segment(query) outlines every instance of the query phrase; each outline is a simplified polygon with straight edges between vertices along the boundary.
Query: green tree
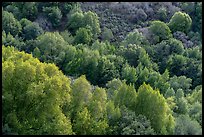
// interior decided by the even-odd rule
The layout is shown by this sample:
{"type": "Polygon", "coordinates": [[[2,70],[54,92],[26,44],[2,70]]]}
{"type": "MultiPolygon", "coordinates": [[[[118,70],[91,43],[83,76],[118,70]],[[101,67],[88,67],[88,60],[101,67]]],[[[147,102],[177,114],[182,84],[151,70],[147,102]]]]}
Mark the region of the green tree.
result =
{"type": "Polygon", "coordinates": [[[68,105],[70,104],[70,81],[54,64],[50,64],[42,63],[37,59],[32,57],[32,55],[17,51],[12,47],[2,47],[2,85],[3,85],[2,92],[3,99],[2,101],[4,105],[3,110],[3,119],[2,124],[4,125],[8,124],[12,131],[21,134],[33,134],[37,135],[42,134],[72,134],[72,127],[71,123],[70,118],[63,113],[62,109],[65,104],[68,105]]]}
{"type": "Polygon", "coordinates": [[[96,121],[100,121],[98,120],[102,119],[106,118],[106,107],[107,97],[105,89],[97,87],[96,87],[93,93],[93,95],[90,103],[89,108],[92,118],[96,119],[96,121]]]}
{"type": "Polygon", "coordinates": [[[68,16],[69,19],[67,25],[68,28],[72,34],[75,34],[77,30],[81,27],[83,27],[84,19],[84,15],[82,11],[80,12],[76,12],[70,15],[70,17],[68,16]]]}
{"type": "Polygon", "coordinates": [[[143,33],[141,33],[136,29],[132,32],[128,33],[128,34],[125,38],[121,43],[121,45],[122,45],[126,47],[130,44],[134,44],[140,46],[138,45],[142,45],[147,44],[147,40],[146,39],[142,34],[143,33]]]}
{"type": "Polygon", "coordinates": [[[37,6],[36,2],[24,2],[22,9],[21,8],[22,13],[22,17],[23,17],[27,18],[33,21],[34,20],[37,18],[38,12],[37,6]]]}
{"type": "Polygon", "coordinates": [[[109,30],[106,26],[102,32],[102,37],[101,35],[102,39],[102,40],[107,41],[105,40],[110,41],[112,38],[113,40],[113,36],[114,37],[112,32],[110,28],[109,30]]]}
{"type": "Polygon", "coordinates": [[[175,134],[176,135],[202,135],[202,128],[197,121],[193,120],[191,120],[189,116],[185,115],[179,115],[176,119],[175,134]]]}
{"type": "Polygon", "coordinates": [[[194,16],[192,16],[192,28],[195,32],[199,32],[202,38],[202,2],[195,2],[194,7],[195,11],[194,12],[194,16]]]}
{"type": "Polygon", "coordinates": [[[19,15],[18,13],[17,17],[20,21],[21,18],[26,18],[33,21],[37,18],[38,13],[37,4],[36,2],[13,2],[14,7],[17,7],[19,11],[19,15]]]}
{"type": "Polygon", "coordinates": [[[74,38],[68,30],[67,30],[60,32],[60,34],[63,38],[68,44],[73,44],[74,38]]]}
{"type": "Polygon", "coordinates": [[[73,118],[77,111],[82,111],[83,108],[88,106],[89,103],[92,97],[91,86],[90,84],[86,79],[85,75],[82,75],[82,76],[75,80],[72,86],[72,97],[73,95],[72,104],[72,118],[73,118]]]}
{"type": "Polygon", "coordinates": [[[168,24],[163,23],[165,22],[157,21],[152,21],[150,27],[149,25],[149,29],[152,34],[151,40],[152,39],[154,39],[150,41],[153,41],[153,44],[161,42],[162,40],[166,40],[172,37],[171,31],[167,25],[168,24]]]}
{"type": "Polygon", "coordinates": [[[174,129],[174,118],[170,112],[170,109],[166,102],[165,98],[160,94],[158,90],[153,90],[150,85],[146,85],[145,83],[139,87],[138,91],[135,110],[136,114],[141,114],[145,116],[150,120],[152,128],[159,134],[172,134],[174,129]]]}
{"type": "Polygon", "coordinates": [[[165,22],[167,19],[167,9],[166,8],[162,6],[162,7],[158,9],[157,13],[158,17],[158,19],[165,22]]]}
{"type": "Polygon", "coordinates": [[[2,30],[4,30],[7,35],[10,31],[10,34],[14,36],[18,35],[21,31],[22,29],[21,25],[17,19],[15,19],[14,15],[11,13],[6,11],[2,11],[2,30]]]}
{"type": "Polygon", "coordinates": [[[7,35],[4,30],[3,32],[2,30],[2,45],[7,46],[8,46],[12,45],[19,50],[20,50],[24,49],[22,48],[25,47],[25,44],[21,38],[17,37],[13,37],[10,33],[10,31],[7,35]]]}
{"type": "Polygon", "coordinates": [[[108,135],[109,134],[117,135],[118,133],[118,128],[119,122],[121,115],[120,108],[117,106],[115,106],[113,101],[109,100],[107,103],[107,116],[108,120],[109,128],[107,131],[108,135]]]}
{"type": "Polygon", "coordinates": [[[59,2],[59,5],[58,5],[63,15],[67,15],[78,3],[72,2],[59,2]]]}
{"type": "Polygon", "coordinates": [[[36,42],[35,41],[34,45],[36,48],[37,46],[41,53],[41,55],[40,59],[43,61],[48,62],[52,62],[59,66],[61,69],[62,65],[63,60],[64,62],[65,56],[61,56],[67,47],[69,46],[60,34],[57,32],[51,33],[53,32],[47,32],[37,37],[36,42]]]}
{"type": "Polygon", "coordinates": [[[136,99],[136,92],[134,86],[130,85],[125,85],[127,84],[123,82],[121,86],[119,87],[118,87],[114,100],[115,105],[120,107],[124,105],[126,107],[129,109],[134,110],[136,99]]]}
{"type": "Polygon", "coordinates": [[[192,79],[185,77],[187,76],[182,76],[176,77],[178,76],[174,76],[169,79],[169,83],[174,90],[175,91],[179,90],[177,89],[182,89],[186,95],[187,94],[190,93],[191,90],[190,89],[192,81],[192,79]]]}
{"type": "Polygon", "coordinates": [[[145,66],[149,69],[153,68],[152,67],[152,63],[149,57],[149,56],[144,48],[140,46],[134,44],[130,44],[126,46],[121,46],[118,51],[117,55],[122,55],[128,62],[131,66],[137,67],[140,62],[141,64],[141,65],[145,66]]]}
{"type": "Polygon", "coordinates": [[[202,127],[202,104],[198,102],[195,102],[194,104],[189,107],[189,115],[190,117],[198,122],[199,122],[199,123],[202,127]]]}
{"type": "Polygon", "coordinates": [[[99,18],[97,14],[93,12],[89,11],[87,12],[85,12],[84,14],[84,18],[83,22],[84,20],[84,25],[86,26],[89,25],[92,29],[92,33],[95,40],[101,32],[99,18]]]}
{"type": "Polygon", "coordinates": [[[150,120],[148,120],[145,116],[141,115],[136,116],[135,114],[136,113],[132,111],[127,109],[128,108],[124,107],[122,109],[122,115],[120,121],[119,127],[119,131],[120,133],[118,134],[125,135],[155,135],[155,131],[154,130],[151,126],[150,120]]]}
{"type": "Polygon", "coordinates": [[[74,122],[74,126],[75,132],[79,135],[100,135],[105,134],[105,130],[108,126],[106,122],[104,121],[97,122],[93,120],[87,108],[86,107],[81,111],[77,112],[76,119],[74,122]]]}
{"type": "Polygon", "coordinates": [[[170,40],[164,40],[161,42],[155,45],[154,44],[153,51],[153,55],[151,56],[153,61],[157,62],[159,66],[159,70],[162,74],[164,72],[167,66],[167,62],[171,54],[172,55],[176,55],[174,54],[183,55],[184,51],[184,47],[181,41],[178,40],[173,38],[168,39],[170,40]]]}
{"type": "Polygon", "coordinates": [[[90,44],[91,40],[92,42],[93,36],[93,35],[90,29],[89,30],[89,26],[88,28],[80,28],[76,31],[76,35],[74,39],[74,44],[81,44],[79,43],[86,44],[90,44]]]}
{"type": "Polygon", "coordinates": [[[167,62],[167,67],[170,72],[170,75],[173,76],[173,75],[180,76],[185,75],[186,69],[187,64],[189,59],[186,57],[182,55],[173,55],[171,56],[170,56],[167,62]]]}
{"type": "Polygon", "coordinates": [[[33,52],[33,56],[37,58],[40,58],[41,54],[41,53],[38,47],[36,47],[33,52]]]}
{"type": "Polygon", "coordinates": [[[126,80],[128,84],[131,83],[135,83],[137,79],[136,69],[135,68],[130,66],[126,64],[124,68],[123,66],[122,74],[122,78],[126,80]]]}
{"type": "Polygon", "coordinates": [[[39,24],[34,22],[34,23],[29,24],[24,27],[22,32],[22,36],[27,40],[35,39],[40,35],[43,33],[43,29],[39,26],[39,24]]]}
{"type": "Polygon", "coordinates": [[[20,21],[20,23],[22,27],[23,28],[27,26],[28,25],[32,24],[32,21],[31,21],[26,18],[22,18],[20,21]]]}
{"type": "Polygon", "coordinates": [[[43,7],[43,11],[46,15],[52,24],[53,27],[55,28],[60,26],[60,22],[62,17],[61,10],[56,6],[52,7],[43,7]]]}
{"type": "Polygon", "coordinates": [[[187,33],[190,29],[192,24],[192,20],[188,14],[183,12],[182,12],[178,11],[180,12],[175,12],[175,13],[171,18],[169,23],[168,24],[168,25],[172,32],[181,31],[187,33]]]}

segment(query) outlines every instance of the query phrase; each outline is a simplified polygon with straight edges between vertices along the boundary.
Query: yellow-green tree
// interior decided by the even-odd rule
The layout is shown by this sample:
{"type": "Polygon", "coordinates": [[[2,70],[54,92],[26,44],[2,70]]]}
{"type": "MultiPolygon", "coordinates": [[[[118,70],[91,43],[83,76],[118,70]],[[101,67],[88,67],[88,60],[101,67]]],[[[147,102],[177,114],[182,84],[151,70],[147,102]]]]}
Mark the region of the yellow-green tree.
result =
{"type": "Polygon", "coordinates": [[[42,63],[37,59],[32,57],[32,55],[17,51],[12,47],[6,47],[2,46],[2,93],[3,101],[2,99],[3,107],[3,125],[7,124],[11,128],[12,132],[19,134],[35,134],[39,135],[44,134],[72,134],[72,127],[71,122],[68,116],[63,113],[63,107],[70,104],[70,91],[70,81],[54,64],[50,64],[42,63]]]}
{"type": "Polygon", "coordinates": [[[135,110],[136,114],[141,114],[145,116],[150,120],[151,124],[151,125],[158,134],[173,134],[175,122],[174,123],[174,118],[170,112],[170,109],[165,99],[159,92],[159,90],[153,90],[151,86],[144,83],[139,87],[138,91],[135,110]]]}

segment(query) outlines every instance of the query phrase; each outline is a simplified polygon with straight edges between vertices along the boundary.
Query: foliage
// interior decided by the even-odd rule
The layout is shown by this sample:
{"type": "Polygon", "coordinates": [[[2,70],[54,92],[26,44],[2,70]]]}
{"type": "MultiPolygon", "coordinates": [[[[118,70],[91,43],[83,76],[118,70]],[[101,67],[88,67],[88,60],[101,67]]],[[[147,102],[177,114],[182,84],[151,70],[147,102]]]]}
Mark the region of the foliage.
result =
{"type": "Polygon", "coordinates": [[[192,19],[191,18],[187,13],[182,12],[178,11],[180,12],[176,12],[172,17],[169,23],[168,24],[168,25],[172,32],[180,31],[185,32],[187,33],[191,27],[192,23],[192,19]]]}
{"type": "Polygon", "coordinates": [[[106,27],[105,27],[102,33],[102,40],[107,41],[105,40],[110,41],[112,39],[113,39],[114,36],[113,35],[112,31],[106,27]]]}
{"type": "Polygon", "coordinates": [[[189,116],[185,115],[181,115],[176,118],[175,134],[178,135],[202,135],[202,129],[198,122],[194,120],[191,120],[189,116]]]}
{"type": "Polygon", "coordinates": [[[2,76],[3,86],[2,92],[4,108],[3,109],[3,123],[8,125],[12,130],[13,132],[17,132],[19,134],[72,134],[72,128],[71,123],[69,117],[66,117],[62,111],[62,106],[70,103],[70,80],[62,74],[55,65],[51,64],[40,63],[39,60],[34,58],[30,55],[23,52],[17,52],[13,47],[9,47],[5,48],[3,45],[2,66],[3,64],[2,76]]]}
{"type": "Polygon", "coordinates": [[[22,29],[21,25],[17,19],[16,20],[12,13],[6,11],[2,11],[2,30],[4,30],[7,35],[10,31],[10,34],[14,36],[14,37],[20,33],[22,29]]]}
{"type": "Polygon", "coordinates": [[[160,21],[152,21],[151,25],[149,27],[150,32],[152,33],[153,37],[152,37],[154,41],[153,42],[154,44],[163,41],[161,40],[166,40],[172,37],[171,30],[169,28],[164,22],[160,21]]]}
{"type": "Polygon", "coordinates": [[[80,28],[76,31],[76,35],[73,43],[76,44],[81,44],[79,43],[85,44],[89,44],[92,40],[93,35],[90,29],[89,30],[89,26],[88,28],[80,28]]]}
{"type": "Polygon", "coordinates": [[[142,35],[143,34],[137,31],[139,30],[135,29],[134,31],[129,33],[124,40],[125,41],[122,41],[121,45],[125,46],[126,47],[130,44],[134,44],[139,46],[140,45],[147,44],[147,42],[146,38],[142,35]]]}
{"type": "Polygon", "coordinates": [[[166,3],[158,2],[154,3],[150,2],[141,3],[117,2],[107,3],[87,2],[2,2],[2,9],[2,104],[2,128],[3,134],[16,135],[50,134],[99,135],[174,135],[187,134],[191,135],[202,134],[202,41],[201,37],[202,7],[202,2],[170,2],[166,3]]]}
{"type": "Polygon", "coordinates": [[[150,122],[145,116],[141,115],[136,116],[134,112],[129,110],[125,107],[123,107],[122,112],[122,114],[120,122],[119,132],[121,132],[118,134],[127,135],[155,135],[155,131],[154,130],[151,126],[151,124],[150,122]]]}
{"type": "Polygon", "coordinates": [[[141,114],[145,116],[150,120],[152,128],[159,134],[173,134],[174,126],[175,123],[172,115],[169,111],[169,107],[166,103],[165,98],[160,94],[158,90],[154,90],[150,87],[152,86],[146,85],[144,82],[143,86],[142,84],[138,90],[138,95],[137,97],[135,110],[136,114],[141,114]]]}
{"type": "Polygon", "coordinates": [[[61,10],[57,7],[53,6],[55,7],[45,7],[44,6],[43,11],[51,22],[54,28],[58,27],[60,25],[60,21],[62,17],[61,10]]]}
{"type": "Polygon", "coordinates": [[[38,23],[31,23],[29,24],[24,27],[23,26],[22,34],[23,32],[22,37],[25,38],[27,40],[35,39],[40,35],[43,33],[43,29],[40,27],[38,23]]]}

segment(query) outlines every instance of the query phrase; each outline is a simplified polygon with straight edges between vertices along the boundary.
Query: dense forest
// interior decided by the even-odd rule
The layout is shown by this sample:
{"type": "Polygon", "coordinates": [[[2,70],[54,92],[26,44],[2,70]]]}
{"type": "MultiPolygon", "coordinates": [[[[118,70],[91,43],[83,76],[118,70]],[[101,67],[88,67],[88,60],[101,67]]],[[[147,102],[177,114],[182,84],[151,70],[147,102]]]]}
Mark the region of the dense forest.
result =
{"type": "Polygon", "coordinates": [[[140,135],[202,135],[202,2],[2,2],[2,130],[3,134],[16,135],[140,135]]]}

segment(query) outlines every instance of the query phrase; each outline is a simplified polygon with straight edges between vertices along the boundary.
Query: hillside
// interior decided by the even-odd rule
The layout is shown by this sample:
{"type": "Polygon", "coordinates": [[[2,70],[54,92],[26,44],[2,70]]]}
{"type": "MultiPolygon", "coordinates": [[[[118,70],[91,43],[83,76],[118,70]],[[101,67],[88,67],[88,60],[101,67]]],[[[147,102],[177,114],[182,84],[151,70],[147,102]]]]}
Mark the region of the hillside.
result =
{"type": "Polygon", "coordinates": [[[202,135],[202,2],[2,2],[2,133],[8,135],[202,135]]]}

